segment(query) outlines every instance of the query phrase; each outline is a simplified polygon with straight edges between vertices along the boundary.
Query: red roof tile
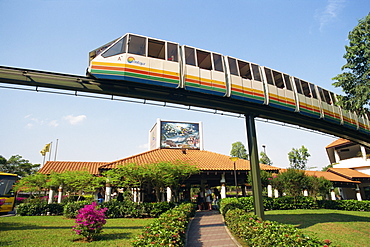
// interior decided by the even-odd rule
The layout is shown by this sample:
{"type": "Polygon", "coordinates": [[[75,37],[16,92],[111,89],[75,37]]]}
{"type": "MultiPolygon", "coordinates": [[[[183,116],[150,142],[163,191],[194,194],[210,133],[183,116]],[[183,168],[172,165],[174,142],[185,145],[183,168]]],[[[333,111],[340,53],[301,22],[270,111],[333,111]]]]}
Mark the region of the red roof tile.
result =
{"type": "Polygon", "coordinates": [[[327,146],[326,145],[326,149],[333,147],[343,146],[342,145],[353,143],[352,142],[352,141],[341,138],[340,138],[336,140],[327,146]]]}
{"type": "Polygon", "coordinates": [[[334,182],[354,183],[361,183],[357,181],[353,181],[344,177],[331,172],[325,171],[326,172],[320,171],[305,171],[305,174],[311,176],[323,177],[328,180],[334,182]]]}
{"type": "MultiPolygon", "coordinates": [[[[209,170],[234,170],[234,162],[230,160],[230,156],[219,154],[212,152],[201,150],[192,150],[170,149],[155,149],[116,161],[107,164],[100,167],[102,169],[112,169],[116,168],[120,165],[128,164],[132,163],[139,164],[146,164],[159,162],[164,161],[181,161],[186,162],[190,164],[196,165],[199,169],[204,171],[209,170]]],[[[247,160],[240,159],[236,161],[236,170],[250,170],[250,162],[247,160]]],[[[261,170],[278,170],[281,169],[276,167],[260,164],[261,170]]]]}
{"type": "Polygon", "coordinates": [[[77,171],[86,170],[90,172],[92,174],[96,175],[100,174],[98,168],[103,165],[107,164],[109,162],[81,162],[61,161],[49,161],[44,164],[44,165],[39,171],[39,173],[45,174],[49,174],[54,171],[60,173],[66,171],[77,171]]]}
{"type": "Polygon", "coordinates": [[[364,173],[357,171],[353,169],[347,168],[329,168],[328,171],[332,173],[334,173],[347,178],[350,179],[370,179],[370,175],[368,175],[364,173]]]}

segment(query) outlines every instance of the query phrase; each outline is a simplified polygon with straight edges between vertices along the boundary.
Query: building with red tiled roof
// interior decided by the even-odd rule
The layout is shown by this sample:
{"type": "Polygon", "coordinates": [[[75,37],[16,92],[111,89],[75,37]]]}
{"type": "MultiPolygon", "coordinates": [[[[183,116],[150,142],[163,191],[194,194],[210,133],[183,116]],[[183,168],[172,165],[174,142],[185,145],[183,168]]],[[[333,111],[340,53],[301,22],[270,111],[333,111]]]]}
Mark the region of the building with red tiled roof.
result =
{"type": "Polygon", "coordinates": [[[361,198],[370,199],[370,149],[361,145],[345,139],[339,138],[327,146],[326,147],[326,151],[328,155],[330,161],[333,166],[329,170],[328,168],[328,173],[332,173],[342,177],[351,181],[356,184],[353,186],[343,186],[339,187],[342,198],[347,199],[357,199],[361,198]]]}

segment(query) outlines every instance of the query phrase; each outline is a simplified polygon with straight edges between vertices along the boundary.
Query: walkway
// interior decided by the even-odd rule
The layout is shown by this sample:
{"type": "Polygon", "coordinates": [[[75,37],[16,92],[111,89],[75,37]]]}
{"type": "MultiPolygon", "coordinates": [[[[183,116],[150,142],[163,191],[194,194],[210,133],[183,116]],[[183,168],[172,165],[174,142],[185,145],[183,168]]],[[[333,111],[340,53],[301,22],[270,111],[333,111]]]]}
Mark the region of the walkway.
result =
{"type": "Polygon", "coordinates": [[[199,212],[196,212],[195,216],[190,223],[190,226],[187,233],[187,242],[186,247],[234,247],[241,246],[237,242],[231,235],[225,225],[223,219],[222,215],[217,211],[203,211],[199,212]]]}

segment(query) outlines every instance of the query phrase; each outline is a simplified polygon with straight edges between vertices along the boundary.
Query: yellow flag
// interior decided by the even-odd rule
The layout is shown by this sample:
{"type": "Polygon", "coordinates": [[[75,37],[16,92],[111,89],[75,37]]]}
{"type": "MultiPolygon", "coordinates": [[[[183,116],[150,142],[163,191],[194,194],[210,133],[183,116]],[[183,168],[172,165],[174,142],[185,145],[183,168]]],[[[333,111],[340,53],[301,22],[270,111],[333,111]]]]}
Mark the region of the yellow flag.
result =
{"type": "Polygon", "coordinates": [[[45,147],[39,152],[43,155],[41,156],[45,156],[48,151],[49,153],[50,149],[50,143],[46,144],[45,147]]]}

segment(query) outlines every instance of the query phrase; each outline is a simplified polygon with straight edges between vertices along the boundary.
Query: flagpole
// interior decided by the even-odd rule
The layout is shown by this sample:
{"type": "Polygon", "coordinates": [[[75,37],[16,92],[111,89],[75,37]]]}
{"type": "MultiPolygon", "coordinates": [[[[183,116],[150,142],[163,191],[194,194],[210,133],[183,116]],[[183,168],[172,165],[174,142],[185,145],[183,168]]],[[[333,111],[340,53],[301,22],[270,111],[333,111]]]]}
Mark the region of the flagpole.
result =
{"type": "Polygon", "coordinates": [[[50,142],[50,146],[49,155],[49,162],[51,158],[52,148],[52,142],[50,142]]]}
{"type": "Polygon", "coordinates": [[[58,138],[56,141],[56,147],[55,154],[54,161],[56,161],[57,154],[58,144],[58,138]]]}

